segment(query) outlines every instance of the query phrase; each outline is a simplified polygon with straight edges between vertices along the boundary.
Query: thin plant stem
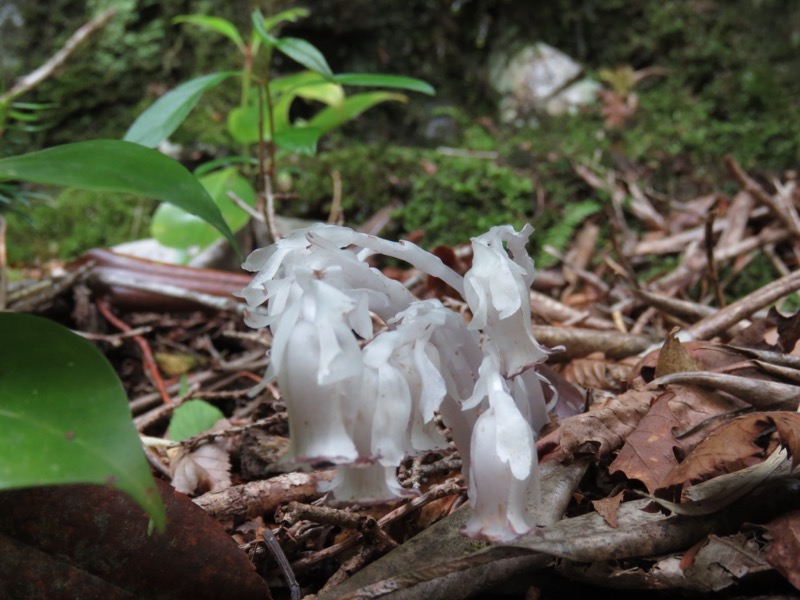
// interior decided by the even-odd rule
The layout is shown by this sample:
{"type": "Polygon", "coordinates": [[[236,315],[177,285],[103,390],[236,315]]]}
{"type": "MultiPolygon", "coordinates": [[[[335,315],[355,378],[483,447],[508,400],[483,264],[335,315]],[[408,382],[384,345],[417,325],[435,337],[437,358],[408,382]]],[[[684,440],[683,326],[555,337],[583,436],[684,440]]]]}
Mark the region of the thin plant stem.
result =
{"type": "Polygon", "coordinates": [[[259,202],[273,242],[277,241],[283,237],[277,225],[274,202],[273,181],[275,166],[274,124],[273,111],[273,106],[268,82],[264,84],[268,113],[270,139],[267,147],[269,156],[266,168],[264,153],[265,146],[263,132],[263,113],[262,88],[259,86],[259,167],[262,184],[262,201],[259,202]]]}
{"type": "Polygon", "coordinates": [[[0,213],[0,311],[6,310],[7,286],[8,272],[7,268],[6,237],[7,223],[3,215],[0,213]]]}

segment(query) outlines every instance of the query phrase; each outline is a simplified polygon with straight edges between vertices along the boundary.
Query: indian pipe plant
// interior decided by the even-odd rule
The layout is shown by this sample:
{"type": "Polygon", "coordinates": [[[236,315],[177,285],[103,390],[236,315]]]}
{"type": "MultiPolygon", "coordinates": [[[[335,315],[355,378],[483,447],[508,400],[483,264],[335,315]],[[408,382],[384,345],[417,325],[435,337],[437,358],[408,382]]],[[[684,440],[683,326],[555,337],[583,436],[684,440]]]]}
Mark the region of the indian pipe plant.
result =
{"type": "Polygon", "coordinates": [[[328,461],[338,465],[337,477],[324,488],[337,503],[387,501],[415,493],[400,486],[395,472],[406,455],[442,447],[447,443],[433,422],[439,411],[460,452],[474,514],[463,531],[472,537],[505,543],[529,532],[533,524],[528,511],[529,500],[538,495],[538,466],[534,442],[537,431],[547,422],[547,407],[537,366],[548,354],[533,336],[528,291],[534,277],[533,262],[524,248],[533,228],[527,224],[519,233],[509,226],[498,226],[472,240],[473,265],[463,278],[433,255],[408,242],[392,242],[343,227],[319,224],[293,233],[269,247],[254,251],[242,266],[257,273],[240,294],[248,304],[247,323],[256,328],[269,327],[274,339],[264,384],[276,380],[288,409],[291,439],[287,460],[298,462],[328,461]],[[373,253],[398,258],[445,282],[462,295],[472,312],[470,323],[437,300],[417,300],[400,282],[388,278],[365,261],[373,253]]]}

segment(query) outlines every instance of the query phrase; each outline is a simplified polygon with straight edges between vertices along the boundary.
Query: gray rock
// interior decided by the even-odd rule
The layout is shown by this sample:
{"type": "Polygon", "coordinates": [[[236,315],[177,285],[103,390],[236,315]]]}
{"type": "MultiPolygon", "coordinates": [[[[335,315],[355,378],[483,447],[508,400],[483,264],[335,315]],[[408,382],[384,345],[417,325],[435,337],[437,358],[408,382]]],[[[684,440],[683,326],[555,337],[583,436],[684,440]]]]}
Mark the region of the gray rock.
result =
{"type": "Polygon", "coordinates": [[[574,112],[579,106],[592,102],[600,85],[589,78],[581,78],[583,71],[582,66],[560,50],[540,42],[524,47],[512,55],[498,53],[491,58],[489,75],[493,88],[502,95],[500,106],[501,121],[521,124],[535,118],[537,114],[555,115],[574,112]]]}

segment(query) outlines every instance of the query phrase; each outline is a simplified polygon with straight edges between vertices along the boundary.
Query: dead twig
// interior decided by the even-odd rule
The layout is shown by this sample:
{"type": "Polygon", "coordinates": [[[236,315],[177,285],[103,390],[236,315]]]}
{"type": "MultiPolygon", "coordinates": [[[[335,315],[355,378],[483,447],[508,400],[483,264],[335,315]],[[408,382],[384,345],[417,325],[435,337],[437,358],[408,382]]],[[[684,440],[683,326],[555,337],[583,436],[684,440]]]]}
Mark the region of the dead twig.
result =
{"type": "Polygon", "coordinates": [[[541,326],[534,326],[533,330],[537,340],[549,347],[564,346],[566,350],[551,355],[551,361],[559,361],[566,360],[579,356],[586,356],[595,352],[603,352],[608,358],[619,359],[638,354],[649,348],[654,342],[652,338],[642,335],[627,334],[616,330],[603,331],[581,328],[541,326]]]}
{"type": "Polygon", "coordinates": [[[289,527],[302,520],[307,520],[322,524],[332,525],[346,529],[351,529],[373,540],[381,549],[386,550],[397,547],[397,542],[393,539],[378,525],[378,521],[372,516],[360,514],[349,510],[338,509],[327,506],[317,506],[295,502],[291,502],[281,510],[280,522],[283,526],[289,527]]]}
{"type": "MultiPolygon", "coordinates": [[[[336,470],[331,469],[307,473],[296,472],[284,474],[265,480],[254,481],[231,487],[219,492],[207,493],[193,499],[193,502],[218,520],[245,519],[261,515],[272,515],[281,504],[292,501],[306,501],[320,496],[317,487],[319,483],[332,480],[336,470]]],[[[296,563],[293,568],[297,571],[296,563]]]]}
{"type": "Polygon", "coordinates": [[[265,527],[261,531],[261,535],[268,549],[270,550],[286,580],[290,591],[290,596],[291,600],[300,600],[301,596],[301,589],[288,560],[283,550],[270,529],[265,527]]]}
{"type": "Polygon", "coordinates": [[[531,289],[529,294],[531,303],[532,313],[536,316],[551,322],[562,322],[579,323],[588,328],[602,330],[616,330],[615,325],[611,322],[602,318],[588,315],[585,311],[580,311],[546,295],[531,289]]]}
{"type": "Polygon", "coordinates": [[[342,182],[340,173],[336,170],[332,170],[330,174],[333,189],[331,206],[329,216],[327,222],[329,224],[342,226],[344,222],[344,215],[342,211],[342,182]]]}
{"type": "Polygon", "coordinates": [[[705,225],[705,235],[704,239],[705,250],[711,284],[717,304],[720,308],[724,308],[726,303],[722,287],[720,281],[718,266],[715,259],[714,252],[715,243],[714,241],[713,224],[716,217],[716,208],[709,211],[705,225]]]}
{"type": "Polygon", "coordinates": [[[93,33],[107,24],[116,13],[116,9],[109,9],[99,14],[77,30],[64,44],[58,51],[54,54],[39,68],[18,80],[13,87],[0,96],[0,105],[5,104],[34,88],[48,78],[63,65],[80,44],[93,33]]]}
{"type": "Polygon", "coordinates": [[[800,289],[800,271],[796,271],[761,288],[696,323],[684,331],[692,339],[709,339],[724,332],[752,314],[783,297],[788,295],[800,289]]]}
{"type": "MultiPolygon", "coordinates": [[[[147,341],[143,336],[134,336],[132,339],[139,347],[142,354],[142,359],[144,371],[148,374],[156,388],[159,392],[164,403],[169,404],[171,399],[158,369],[158,366],[147,341]]],[[[106,300],[97,298],[95,301],[96,306],[105,319],[119,329],[125,332],[130,332],[132,328],[126,323],[114,315],[109,305],[106,300]]]]}
{"type": "Polygon", "coordinates": [[[657,378],[648,385],[650,389],[673,384],[690,385],[698,385],[729,393],[740,398],[760,410],[796,410],[800,401],[800,387],[788,384],[714,372],[695,371],[674,373],[657,378]]]}
{"type": "Polygon", "coordinates": [[[783,222],[795,237],[800,238],[800,218],[794,206],[788,203],[783,202],[781,198],[775,199],[765,191],[762,186],[748,175],[731,155],[725,155],[724,160],[725,164],[743,188],[752,195],[760,202],[769,208],[773,215],[783,222]]]}

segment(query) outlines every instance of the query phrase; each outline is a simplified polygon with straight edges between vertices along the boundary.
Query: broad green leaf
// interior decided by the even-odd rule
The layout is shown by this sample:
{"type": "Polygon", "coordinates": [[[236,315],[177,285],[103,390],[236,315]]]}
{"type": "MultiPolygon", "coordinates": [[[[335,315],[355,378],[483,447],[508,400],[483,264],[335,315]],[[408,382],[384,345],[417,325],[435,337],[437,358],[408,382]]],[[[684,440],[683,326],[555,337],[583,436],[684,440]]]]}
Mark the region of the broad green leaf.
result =
{"type": "Polygon", "coordinates": [[[341,108],[337,107],[327,107],[315,115],[308,123],[308,127],[320,129],[325,133],[343,124],[359,115],[370,108],[380,103],[388,101],[394,101],[407,102],[405,95],[389,92],[377,91],[358,94],[348,97],[341,108]]]}
{"type": "Polygon", "coordinates": [[[431,95],[435,95],[435,89],[427,83],[421,80],[414,78],[402,76],[377,74],[338,74],[333,77],[334,81],[342,85],[358,86],[365,87],[382,87],[396,89],[402,89],[431,95]]]}
{"type": "Polygon", "coordinates": [[[50,320],[22,313],[0,313],[0,432],[0,489],[71,483],[90,483],[110,485],[130,495],[146,510],[158,529],[163,530],[165,523],[164,509],[130,416],[126,393],[115,372],[102,354],[89,342],[50,320]]]}
{"type": "Polygon", "coordinates": [[[295,22],[310,15],[310,12],[304,8],[295,8],[280,12],[272,17],[263,18],[263,23],[266,31],[270,31],[278,25],[285,22],[295,22]]]}
{"type": "Polygon", "coordinates": [[[260,11],[256,10],[250,15],[255,29],[265,42],[299,63],[308,69],[318,73],[329,79],[333,77],[333,73],[321,52],[309,42],[303,39],[290,37],[278,38],[271,34],[265,24],[265,20],[260,11]]]}
{"type": "Polygon", "coordinates": [[[137,118],[125,134],[124,139],[147,147],[154,148],[167,138],[178,128],[198,102],[205,91],[220,84],[224,80],[239,73],[235,71],[228,71],[206,75],[185,82],[162,96],[141,114],[137,118]]]}
{"type": "Polygon", "coordinates": [[[289,152],[311,156],[316,154],[318,139],[326,132],[316,127],[293,127],[280,132],[276,132],[275,137],[275,142],[281,149],[289,152]]]}
{"type": "Polygon", "coordinates": [[[216,407],[205,401],[196,399],[186,401],[174,410],[168,430],[169,438],[175,441],[181,441],[209,430],[218,421],[224,418],[224,414],[216,407]]]}
{"type": "Polygon", "coordinates": [[[224,19],[218,17],[199,15],[181,15],[172,20],[175,24],[186,23],[195,25],[212,30],[223,35],[232,41],[243,54],[246,50],[245,45],[238,31],[233,23],[224,19]]]}
{"type": "Polygon", "coordinates": [[[37,183],[111,192],[127,193],[150,197],[173,204],[198,217],[221,232],[238,252],[239,245],[217,206],[197,179],[178,162],[156,151],[131,142],[116,140],[96,140],[64,145],[23,155],[0,159],[0,180],[23,180],[37,183]]]}
{"type": "MultiPolygon", "coordinates": [[[[156,210],[151,221],[151,235],[162,245],[180,249],[188,249],[194,247],[204,248],[219,239],[219,233],[202,220],[175,206],[162,204],[156,210]]],[[[245,225],[249,219],[249,215],[233,203],[227,195],[229,190],[252,207],[255,203],[256,195],[250,183],[233,168],[228,168],[200,177],[199,182],[221,212],[225,219],[229,223],[232,230],[236,231],[245,225]]]]}

